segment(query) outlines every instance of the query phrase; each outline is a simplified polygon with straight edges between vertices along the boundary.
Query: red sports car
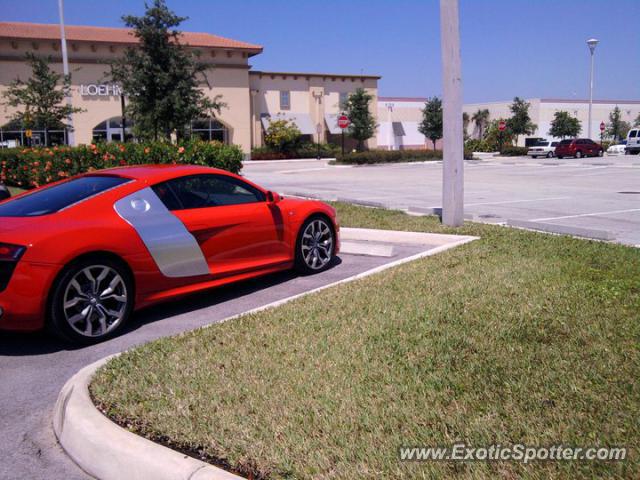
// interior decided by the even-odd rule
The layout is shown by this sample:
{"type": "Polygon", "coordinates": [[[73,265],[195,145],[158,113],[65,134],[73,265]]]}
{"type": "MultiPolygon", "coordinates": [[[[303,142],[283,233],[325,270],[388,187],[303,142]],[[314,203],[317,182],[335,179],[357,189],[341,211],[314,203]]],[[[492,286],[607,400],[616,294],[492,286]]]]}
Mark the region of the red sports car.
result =
{"type": "Polygon", "coordinates": [[[133,310],[193,292],[293,267],[305,274],[322,271],[330,266],[339,249],[339,227],[334,208],[321,202],[281,197],[229,172],[198,166],[158,166],[154,165],[109,169],[82,175],[23,194],[0,203],[0,329],[30,331],[45,327],[63,338],[80,343],[92,343],[113,336],[127,320],[133,310]]]}

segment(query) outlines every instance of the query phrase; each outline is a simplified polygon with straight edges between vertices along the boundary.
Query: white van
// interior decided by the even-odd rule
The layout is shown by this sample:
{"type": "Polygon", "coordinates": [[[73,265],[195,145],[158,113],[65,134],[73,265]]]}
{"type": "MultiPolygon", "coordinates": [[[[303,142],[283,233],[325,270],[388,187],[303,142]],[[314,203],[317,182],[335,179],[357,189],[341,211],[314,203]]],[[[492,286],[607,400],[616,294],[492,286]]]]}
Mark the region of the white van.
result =
{"type": "Polygon", "coordinates": [[[633,128],[628,132],[627,139],[627,143],[625,149],[625,154],[636,154],[640,153],[640,128],[633,128]]]}

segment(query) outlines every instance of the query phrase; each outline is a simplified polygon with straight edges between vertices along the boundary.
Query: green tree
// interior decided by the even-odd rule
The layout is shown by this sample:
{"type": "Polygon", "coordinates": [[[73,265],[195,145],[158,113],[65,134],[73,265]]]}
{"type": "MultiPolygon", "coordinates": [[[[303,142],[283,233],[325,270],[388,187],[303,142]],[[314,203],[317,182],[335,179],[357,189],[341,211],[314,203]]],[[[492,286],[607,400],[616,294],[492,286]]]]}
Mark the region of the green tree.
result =
{"type": "Polygon", "coordinates": [[[63,102],[66,96],[70,94],[71,79],[55,72],[49,67],[51,59],[28,53],[25,60],[33,72],[28,80],[24,81],[18,78],[11,82],[3,95],[6,100],[3,105],[18,109],[12,116],[12,124],[19,125],[24,129],[42,128],[45,132],[45,144],[48,144],[48,138],[47,131],[53,128],[63,129],[68,127],[64,122],[72,113],[83,112],[81,108],[73,107],[63,102]]]}
{"type": "Polygon", "coordinates": [[[513,135],[513,138],[516,142],[519,135],[530,135],[537,129],[537,125],[532,122],[529,113],[530,103],[518,97],[515,97],[510,107],[512,115],[507,121],[507,126],[513,135]]]}
{"type": "Polygon", "coordinates": [[[479,109],[472,115],[471,119],[474,123],[478,131],[478,138],[481,139],[483,138],[484,129],[485,129],[489,121],[490,113],[488,109],[479,109]]]}
{"type": "Polygon", "coordinates": [[[377,125],[374,118],[370,110],[370,103],[373,99],[372,95],[368,93],[362,88],[358,88],[354,93],[350,95],[344,105],[346,114],[349,118],[351,123],[348,129],[349,135],[357,141],[357,151],[364,151],[364,142],[375,135],[377,125]]]}
{"type": "Polygon", "coordinates": [[[578,119],[572,116],[567,111],[556,111],[554,114],[554,118],[551,123],[551,127],[548,133],[552,136],[558,138],[575,137],[582,131],[581,123],[578,119]]]}
{"type": "Polygon", "coordinates": [[[465,142],[467,140],[469,136],[467,131],[470,120],[469,114],[467,112],[463,112],[462,118],[463,120],[463,138],[465,142]]]}
{"type": "Polygon", "coordinates": [[[198,60],[199,54],[191,51],[180,43],[181,32],[177,28],[186,18],[175,15],[166,5],[165,0],[154,0],[151,5],[145,4],[146,10],[144,16],[139,17],[131,15],[123,16],[123,20],[127,26],[132,28],[135,35],[139,41],[138,45],[127,48],[122,58],[114,62],[111,67],[111,76],[114,81],[120,84],[128,98],[127,113],[134,123],[136,136],[145,139],[169,139],[174,131],[179,139],[184,136],[190,122],[196,119],[216,115],[223,105],[217,97],[212,100],[206,96],[198,86],[200,80],[207,82],[205,71],[210,67],[198,60]]]}
{"type": "Polygon", "coordinates": [[[633,126],[636,127],[640,126],[640,114],[638,114],[638,115],[635,119],[633,123],[633,126]]]}
{"type": "Polygon", "coordinates": [[[616,141],[626,138],[627,133],[631,127],[630,123],[623,120],[622,119],[621,111],[617,105],[609,115],[609,122],[606,127],[605,134],[609,137],[616,141]]]}
{"type": "Polygon", "coordinates": [[[422,110],[422,119],[418,126],[419,132],[432,141],[434,151],[436,147],[436,140],[443,138],[443,116],[442,103],[441,99],[437,97],[434,97],[427,100],[425,106],[422,110]]]}
{"type": "Polygon", "coordinates": [[[265,144],[273,150],[281,152],[289,152],[294,150],[299,144],[301,133],[299,129],[295,123],[286,119],[275,119],[270,122],[268,127],[265,132],[265,144]]]}

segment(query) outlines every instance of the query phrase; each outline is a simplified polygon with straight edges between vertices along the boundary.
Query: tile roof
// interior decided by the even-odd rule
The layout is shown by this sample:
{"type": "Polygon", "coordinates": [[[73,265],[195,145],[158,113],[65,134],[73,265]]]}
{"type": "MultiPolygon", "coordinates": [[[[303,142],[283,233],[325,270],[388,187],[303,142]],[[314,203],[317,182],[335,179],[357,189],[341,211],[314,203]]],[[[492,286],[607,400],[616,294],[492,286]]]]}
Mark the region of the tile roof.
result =
{"type": "MultiPolygon", "coordinates": [[[[129,28],[119,28],[84,26],[65,25],[65,32],[68,41],[126,44],[136,44],[137,40],[129,28]]],[[[60,29],[58,24],[43,24],[19,22],[0,22],[0,38],[44,40],[60,40],[60,29]]],[[[181,39],[182,43],[197,47],[204,47],[248,50],[257,53],[262,52],[262,46],[226,38],[207,33],[183,32],[181,39]]]]}

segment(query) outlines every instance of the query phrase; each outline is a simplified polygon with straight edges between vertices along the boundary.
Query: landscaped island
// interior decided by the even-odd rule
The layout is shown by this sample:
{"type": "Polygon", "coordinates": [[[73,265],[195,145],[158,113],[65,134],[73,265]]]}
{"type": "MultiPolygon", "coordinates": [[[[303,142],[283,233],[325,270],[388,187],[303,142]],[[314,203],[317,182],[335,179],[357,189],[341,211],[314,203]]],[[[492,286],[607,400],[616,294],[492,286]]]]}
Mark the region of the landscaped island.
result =
{"type": "Polygon", "coordinates": [[[445,228],[433,217],[415,217],[396,212],[338,204],[339,215],[344,226],[478,235],[481,239],[461,247],[299,299],[279,307],[176,337],[155,341],[119,356],[99,372],[90,389],[95,401],[112,419],[140,434],[255,478],[303,478],[346,479],[369,478],[550,478],[639,478],[640,470],[637,454],[640,443],[640,385],[637,380],[640,369],[640,250],[624,246],[469,223],[457,230],[445,228]],[[397,450],[402,446],[448,446],[459,440],[478,447],[495,444],[628,446],[630,453],[626,462],[540,461],[528,464],[508,462],[400,462],[397,450]]]}

